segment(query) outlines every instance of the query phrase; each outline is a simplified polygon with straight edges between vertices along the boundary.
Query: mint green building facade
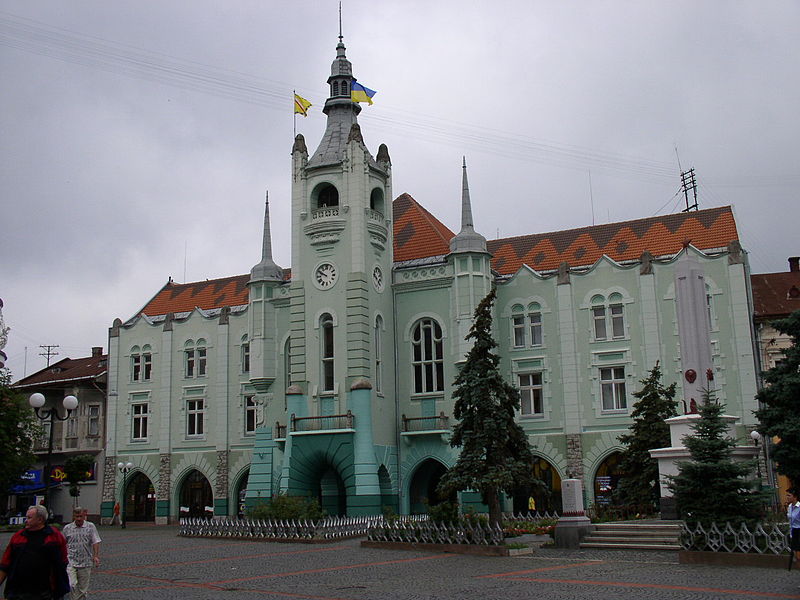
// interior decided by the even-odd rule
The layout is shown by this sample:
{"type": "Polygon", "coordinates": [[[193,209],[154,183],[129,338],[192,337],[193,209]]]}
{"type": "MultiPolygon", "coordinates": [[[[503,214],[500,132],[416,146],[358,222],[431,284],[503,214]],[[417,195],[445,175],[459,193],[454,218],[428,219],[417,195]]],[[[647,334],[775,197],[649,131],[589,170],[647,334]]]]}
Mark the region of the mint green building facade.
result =
{"type": "MultiPolygon", "coordinates": [[[[616,225],[641,241],[657,240],[630,259],[605,253],[587,263],[581,251],[561,250],[562,263],[536,270],[527,259],[510,269],[508,255],[519,241],[485,241],[473,222],[465,164],[463,170],[461,229],[456,236],[405,194],[392,203],[391,160],[383,144],[373,156],[365,145],[357,120],[361,107],[350,100],[352,69],[340,40],[329,80],[330,96],[324,105],[328,129],[312,154],[298,135],[292,148],[292,271],[277,266],[271,256],[269,209],[266,205],[262,257],[248,275],[191,284],[168,283],[135,317],[110,328],[108,427],[103,515],[110,517],[115,500],[125,497],[130,518],[166,523],[185,515],[237,515],[244,505],[268,501],[277,493],[316,497],[330,514],[377,514],[387,506],[400,513],[423,512],[426,502],[437,502],[436,482],[457,456],[448,443],[452,417],[452,381],[469,347],[465,340],[476,305],[496,285],[495,331],[505,375],[521,392],[520,420],[540,460],[530,467],[551,485],[554,494],[532,498],[542,509],[557,509],[560,480],[569,476],[583,479],[588,502],[603,502],[621,474],[614,470],[619,436],[629,426],[634,390],[657,360],[663,365],[667,384],[682,377],[675,305],[675,262],[683,251],[696,254],[706,273],[715,383],[729,414],[741,415],[741,432],[754,421],[756,380],[747,258],[737,241],[729,209],[692,217],[706,234],[701,243],[683,246],[679,227],[652,234],[658,218],[616,225]],[[135,465],[124,476],[115,465],[120,461],[135,465]]],[[[506,510],[528,508],[531,500],[526,489],[507,497],[506,510]]],[[[477,502],[474,494],[463,494],[462,502],[477,502]]],[[[587,240],[601,231],[586,227],[587,240]]]]}

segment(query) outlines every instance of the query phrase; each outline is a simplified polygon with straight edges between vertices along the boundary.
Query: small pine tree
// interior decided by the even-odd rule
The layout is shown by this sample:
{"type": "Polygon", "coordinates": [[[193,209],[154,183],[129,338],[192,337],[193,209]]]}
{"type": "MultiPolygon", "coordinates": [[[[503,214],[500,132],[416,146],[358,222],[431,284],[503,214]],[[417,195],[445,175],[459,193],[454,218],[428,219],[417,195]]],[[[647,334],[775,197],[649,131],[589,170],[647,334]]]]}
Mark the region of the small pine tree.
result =
{"type": "Polygon", "coordinates": [[[456,491],[472,489],[481,493],[484,502],[489,508],[489,521],[491,525],[499,525],[501,521],[500,494],[504,491],[511,493],[517,488],[526,486],[537,487],[544,484],[532,476],[533,455],[526,434],[515,420],[520,401],[518,391],[504,380],[499,370],[499,356],[492,351],[497,345],[491,334],[492,320],[491,310],[496,294],[494,288],[480,303],[475,311],[473,324],[466,339],[473,339],[474,343],[454,383],[454,416],[458,421],[454,427],[450,443],[452,447],[462,449],[455,465],[445,473],[439,485],[439,491],[445,497],[456,491]]]}
{"type": "Polygon", "coordinates": [[[792,345],[784,352],[784,358],[778,365],[764,373],[765,387],[758,392],[757,397],[763,406],[754,413],[760,424],[758,430],[763,434],[780,440],[772,449],[772,457],[777,464],[778,472],[788,477],[796,487],[800,484],[800,310],[791,314],[788,318],[777,321],[772,324],[778,331],[791,337],[792,345]]]}
{"type": "Polygon", "coordinates": [[[637,399],[631,414],[633,422],[629,429],[629,433],[621,435],[618,439],[626,447],[622,454],[619,467],[624,474],[615,493],[615,502],[623,504],[647,505],[656,508],[659,496],[659,474],[657,461],[650,456],[649,450],[670,446],[670,431],[665,419],[676,416],[675,382],[665,388],[661,380],[662,374],[658,361],[647,376],[640,381],[643,387],[632,395],[637,399]]]}
{"type": "Polygon", "coordinates": [[[756,491],[757,482],[750,478],[754,469],[754,461],[735,461],[732,456],[736,441],[726,435],[727,425],[722,418],[724,406],[718,402],[711,391],[703,390],[703,402],[699,408],[700,417],[692,426],[694,433],[684,438],[684,443],[693,460],[678,464],[678,475],[671,478],[669,486],[674,495],[678,511],[686,522],[707,525],[714,521],[721,525],[729,521],[732,525],[755,521],[762,517],[767,498],[765,493],[756,491]]]}

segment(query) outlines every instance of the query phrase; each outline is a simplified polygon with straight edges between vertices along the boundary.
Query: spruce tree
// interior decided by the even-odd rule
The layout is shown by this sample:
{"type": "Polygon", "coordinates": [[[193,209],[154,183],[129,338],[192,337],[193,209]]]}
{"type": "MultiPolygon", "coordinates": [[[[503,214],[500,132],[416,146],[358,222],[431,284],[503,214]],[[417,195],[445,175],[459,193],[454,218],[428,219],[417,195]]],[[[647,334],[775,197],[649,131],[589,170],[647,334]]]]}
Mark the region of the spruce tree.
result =
{"type": "Polygon", "coordinates": [[[643,388],[632,395],[637,398],[631,415],[633,422],[629,429],[629,433],[621,435],[618,439],[626,447],[622,454],[619,466],[624,475],[615,494],[615,502],[623,504],[648,505],[654,509],[657,505],[659,496],[659,474],[657,461],[649,455],[649,450],[670,446],[670,431],[665,419],[676,416],[675,383],[665,387],[661,382],[662,374],[658,361],[645,379],[639,380],[643,388]]]}
{"type": "Polygon", "coordinates": [[[761,518],[766,500],[765,493],[754,490],[758,483],[750,477],[754,470],[754,461],[736,461],[731,457],[737,441],[726,435],[728,425],[722,418],[724,406],[717,401],[712,391],[704,390],[703,402],[699,408],[700,417],[692,426],[693,434],[684,438],[684,444],[689,451],[692,461],[678,463],[678,475],[671,478],[669,486],[674,495],[678,511],[683,519],[689,523],[700,523],[705,526],[715,521],[719,526],[729,521],[734,526],[744,522],[752,522],[761,518]]]}
{"type": "Polygon", "coordinates": [[[536,487],[544,484],[533,477],[532,467],[534,460],[526,434],[514,419],[520,403],[518,390],[503,379],[498,367],[500,358],[493,350],[497,345],[491,334],[492,320],[491,309],[496,295],[494,288],[476,307],[473,324],[466,339],[475,341],[454,383],[454,416],[456,421],[450,443],[453,448],[462,448],[457,462],[442,478],[438,488],[444,497],[456,491],[472,489],[481,493],[483,501],[489,508],[489,521],[491,525],[499,525],[501,521],[500,493],[504,491],[511,493],[517,488],[527,486],[536,487]]]}
{"type": "Polygon", "coordinates": [[[779,438],[779,442],[772,448],[772,457],[777,464],[777,471],[792,480],[794,486],[800,485],[800,310],[794,312],[787,318],[771,323],[780,333],[790,335],[793,344],[785,351],[783,360],[773,368],[764,373],[765,387],[758,392],[757,398],[763,405],[755,414],[760,423],[758,430],[767,436],[779,438]]]}

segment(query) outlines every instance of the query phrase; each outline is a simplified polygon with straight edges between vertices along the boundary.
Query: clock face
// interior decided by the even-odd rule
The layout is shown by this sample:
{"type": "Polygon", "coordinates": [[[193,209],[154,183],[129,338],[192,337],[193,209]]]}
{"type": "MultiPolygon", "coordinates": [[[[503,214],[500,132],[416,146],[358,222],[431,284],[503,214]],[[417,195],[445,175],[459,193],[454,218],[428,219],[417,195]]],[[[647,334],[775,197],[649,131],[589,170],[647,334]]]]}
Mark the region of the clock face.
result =
{"type": "Polygon", "coordinates": [[[384,287],[384,280],[382,270],[376,266],[373,271],[372,278],[373,284],[376,290],[379,292],[383,291],[384,287]]]}
{"type": "Polygon", "coordinates": [[[337,277],[337,271],[335,266],[330,263],[323,263],[318,266],[314,274],[314,281],[318,288],[323,289],[327,289],[331,287],[335,284],[337,277]]]}

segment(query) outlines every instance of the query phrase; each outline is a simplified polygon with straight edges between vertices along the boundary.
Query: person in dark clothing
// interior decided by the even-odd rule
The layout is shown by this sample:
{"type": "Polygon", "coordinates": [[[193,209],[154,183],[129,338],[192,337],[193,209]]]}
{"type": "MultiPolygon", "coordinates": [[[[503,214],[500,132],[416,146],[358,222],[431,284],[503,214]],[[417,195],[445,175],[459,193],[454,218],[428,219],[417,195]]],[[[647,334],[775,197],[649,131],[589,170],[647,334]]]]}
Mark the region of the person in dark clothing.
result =
{"type": "Polygon", "coordinates": [[[67,547],[65,537],[57,530],[45,524],[49,513],[43,506],[37,505],[29,508],[26,514],[26,527],[13,535],[0,560],[0,585],[5,581],[5,598],[12,600],[59,600],[70,590],[67,572],[67,547]]]}

